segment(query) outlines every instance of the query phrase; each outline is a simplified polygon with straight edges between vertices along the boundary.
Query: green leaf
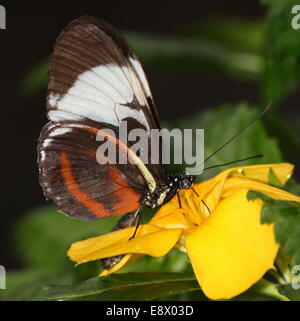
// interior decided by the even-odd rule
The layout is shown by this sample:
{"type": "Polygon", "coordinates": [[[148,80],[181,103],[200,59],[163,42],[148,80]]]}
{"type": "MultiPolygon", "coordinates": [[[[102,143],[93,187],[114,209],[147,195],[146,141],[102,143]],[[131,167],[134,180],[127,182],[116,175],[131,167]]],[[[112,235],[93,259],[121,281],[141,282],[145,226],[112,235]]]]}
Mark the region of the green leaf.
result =
{"type": "Polygon", "coordinates": [[[300,301],[300,289],[293,289],[292,285],[290,284],[285,284],[287,285],[282,285],[278,286],[278,290],[280,294],[288,298],[289,300],[294,301],[300,301]]]}
{"type": "Polygon", "coordinates": [[[188,26],[184,28],[184,36],[204,41],[204,40],[217,43],[232,49],[241,50],[250,53],[262,53],[265,41],[264,24],[263,20],[246,19],[245,17],[229,16],[216,15],[218,16],[201,17],[200,21],[193,22],[188,26]]]}
{"type": "Polygon", "coordinates": [[[257,192],[250,191],[247,196],[248,200],[252,199],[259,198],[263,200],[263,204],[261,216],[261,223],[275,223],[275,233],[276,241],[281,244],[284,250],[286,255],[293,259],[296,264],[300,264],[300,246],[299,248],[300,240],[300,205],[297,203],[285,201],[281,201],[272,199],[265,195],[257,192]]]}
{"type": "Polygon", "coordinates": [[[27,270],[15,271],[7,273],[6,280],[6,290],[0,290],[0,301],[15,300],[26,300],[33,292],[38,290],[45,282],[49,282],[55,280],[56,284],[62,284],[69,283],[73,281],[73,277],[72,273],[63,275],[52,271],[48,269],[25,269],[27,270]]]}
{"type": "Polygon", "coordinates": [[[269,198],[265,195],[261,193],[256,191],[250,190],[247,194],[247,199],[248,201],[253,200],[260,198],[260,199],[265,200],[265,199],[268,200],[269,198]]]}
{"type": "Polygon", "coordinates": [[[280,101],[294,88],[298,81],[300,73],[300,67],[299,63],[300,55],[300,30],[292,29],[291,22],[294,16],[291,12],[294,5],[299,4],[299,1],[295,0],[264,0],[262,1],[268,8],[267,30],[266,53],[266,64],[262,81],[262,90],[264,101],[271,101],[276,104],[280,101]]]}
{"type": "Polygon", "coordinates": [[[97,277],[75,284],[67,286],[45,286],[30,297],[31,300],[112,300],[152,300],[176,294],[199,290],[198,284],[193,275],[187,275],[176,273],[129,273],[127,274],[120,274],[107,277],[97,277]]]}
{"type": "Polygon", "coordinates": [[[67,250],[73,242],[105,233],[110,231],[118,218],[112,218],[89,222],[79,220],[70,218],[58,212],[55,205],[50,205],[37,208],[25,215],[17,224],[15,230],[15,238],[16,248],[25,266],[33,268],[61,269],[64,267],[69,269],[73,269],[74,264],[70,261],[66,255],[67,250]]]}
{"type": "Polygon", "coordinates": [[[274,172],[274,171],[271,167],[268,174],[268,181],[270,185],[277,187],[282,187],[282,184],[281,183],[274,172]]]}
{"type": "Polygon", "coordinates": [[[259,73],[263,70],[263,58],[258,54],[241,49],[233,48],[227,46],[220,42],[194,38],[185,36],[183,37],[169,37],[155,36],[147,34],[135,33],[127,33],[129,41],[144,64],[157,66],[164,69],[181,70],[187,70],[194,72],[208,70],[219,73],[248,78],[256,78],[259,73]]]}
{"type": "Polygon", "coordinates": [[[156,258],[149,256],[145,256],[147,255],[141,257],[136,261],[122,269],[122,272],[141,272],[139,271],[148,272],[188,272],[192,273],[192,269],[189,261],[186,254],[174,248],[168,254],[163,257],[156,258]]]}
{"type": "MultiPolygon", "coordinates": [[[[204,145],[206,157],[212,153],[225,142],[233,136],[251,120],[255,118],[259,112],[259,110],[244,103],[241,103],[236,106],[226,105],[194,115],[188,118],[164,124],[168,128],[203,128],[205,132],[204,145]]],[[[214,169],[202,172],[199,179],[203,180],[217,174],[222,170],[236,166],[244,166],[252,164],[280,162],[282,159],[278,144],[275,138],[269,137],[262,121],[260,119],[232,142],[212,157],[204,167],[223,164],[232,161],[238,160],[246,157],[260,154],[264,154],[264,157],[214,169]]],[[[174,166],[170,169],[177,172],[183,169],[186,165],[179,168],[174,166]]]]}

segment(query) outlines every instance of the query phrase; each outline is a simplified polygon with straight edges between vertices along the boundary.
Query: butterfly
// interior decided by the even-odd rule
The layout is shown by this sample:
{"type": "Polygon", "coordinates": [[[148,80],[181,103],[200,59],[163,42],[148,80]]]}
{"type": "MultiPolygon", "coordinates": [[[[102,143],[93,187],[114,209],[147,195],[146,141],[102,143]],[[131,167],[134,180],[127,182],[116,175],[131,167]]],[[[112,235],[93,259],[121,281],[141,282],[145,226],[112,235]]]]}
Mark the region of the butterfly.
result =
{"type": "MultiPolygon", "coordinates": [[[[45,196],[56,203],[59,211],[69,216],[85,220],[92,220],[129,213],[138,213],[142,206],[153,208],[164,203],[177,193],[180,188],[190,188],[196,177],[184,174],[168,176],[161,161],[161,146],[159,150],[159,164],[144,163],[135,155],[137,162],[124,164],[98,164],[96,155],[99,142],[96,135],[104,136],[112,144],[118,145],[128,157],[132,154],[130,142],[125,146],[119,140],[109,136],[103,129],[109,128],[118,138],[121,122],[127,121],[128,131],[138,128],[148,131],[152,129],[160,129],[159,116],[146,77],[139,60],[126,41],[111,25],[97,18],[89,16],[82,16],[69,24],[58,37],[50,59],[48,75],[47,114],[49,121],[42,130],[38,142],[38,158],[39,180],[45,196]]],[[[145,148],[151,148],[151,136],[149,136],[145,148]]],[[[128,225],[132,223],[129,219],[119,225],[128,225]]]]}
{"type": "MultiPolygon", "coordinates": [[[[92,16],[83,16],[72,21],[59,36],[50,59],[48,74],[47,111],[48,123],[43,127],[37,144],[39,176],[39,180],[46,199],[54,201],[57,205],[59,211],[69,216],[85,220],[93,220],[125,214],[118,222],[114,230],[134,225],[142,207],[154,208],[168,201],[181,189],[191,188],[196,176],[183,173],[176,175],[167,175],[162,159],[162,144],[157,150],[158,162],[145,161],[132,151],[132,142],[124,143],[117,138],[124,129],[122,125],[125,120],[127,133],[135,129],[142,129],[148,133],[153,129],[160,129],[159,118],[145,73],[137,57],[125,39],[108,23],[92,16]],[[134,159],[134,162],[99,162],[99,159],[106,159],[104,154],[99,153],[99,137],[112,146],[117,147],[127,159],[134,159]],[[114,134],[108,134],[107,128],[114,134]]],[[[265,110],[206,158],[204,163],[249,127],[269,109],[270,104],[265,110]]],[[[102,259],[103,267],[108,268],[116,264],[123,256],[102,259]]],[[[153,145],[153,137],[149,134],[143,147],[149,150],[153,145]]],[[[208,167],[208,169],[263,156],[258,155],[227,163],[208,167]]]]}

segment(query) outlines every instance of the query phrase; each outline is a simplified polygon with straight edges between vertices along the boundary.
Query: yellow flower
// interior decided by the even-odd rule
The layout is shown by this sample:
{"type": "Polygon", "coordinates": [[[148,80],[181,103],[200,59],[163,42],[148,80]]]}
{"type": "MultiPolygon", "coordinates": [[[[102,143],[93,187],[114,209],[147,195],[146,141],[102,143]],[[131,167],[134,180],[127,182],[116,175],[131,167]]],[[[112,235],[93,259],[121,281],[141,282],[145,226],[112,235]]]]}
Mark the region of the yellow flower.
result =
{"type": "Polygon", "coordinates": [[[122,260],[110,269],[104,270],[100,276],[108,275],[120,269],[131,262],[142,254],[158,257],[164,256],[174,247],[186,252],[202,290],[210,299],[222,299],[231,298],[245,291],[261,278],[267,270],[272,269],[279,245],[275,241],[273,224],[260,224],[260,216],[262,201],[258,199],[248,201],[246,196],[249,190],[259,191],[275,199],[300,202],[300,197],[269,185],[268,181],[271,174],[283,185],[291,176],[293,165],[285,163],[279,164],[268,164],[240,167],[228,169],[211,179],[194,185],[192,189],[179,191],[181,209],[177,196],[161,207],[154,217],[146,224],[140,226],[135,237],[130,239],[134,232],[135,227],[120,230],[104,235],[77,242],[72,245],[68,252],[69,257],[78,264],[103,258],[118,255],[125,254],[122,260]]]}

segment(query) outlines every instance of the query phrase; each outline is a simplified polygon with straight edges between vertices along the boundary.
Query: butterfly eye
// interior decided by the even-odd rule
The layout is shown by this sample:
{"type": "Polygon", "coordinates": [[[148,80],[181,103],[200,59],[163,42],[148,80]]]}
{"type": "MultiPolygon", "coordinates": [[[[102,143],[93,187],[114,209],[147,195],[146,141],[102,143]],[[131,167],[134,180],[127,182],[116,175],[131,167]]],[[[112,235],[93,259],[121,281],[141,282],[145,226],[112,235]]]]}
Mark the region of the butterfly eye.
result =
{"type": "Polygon", "coordinates": [[[190,188],[193,182],[193,180],[191,180],[190,176],[186,176],[182,178],[180,183],[180,187],[184,189],[186,189],[190,188]]]}

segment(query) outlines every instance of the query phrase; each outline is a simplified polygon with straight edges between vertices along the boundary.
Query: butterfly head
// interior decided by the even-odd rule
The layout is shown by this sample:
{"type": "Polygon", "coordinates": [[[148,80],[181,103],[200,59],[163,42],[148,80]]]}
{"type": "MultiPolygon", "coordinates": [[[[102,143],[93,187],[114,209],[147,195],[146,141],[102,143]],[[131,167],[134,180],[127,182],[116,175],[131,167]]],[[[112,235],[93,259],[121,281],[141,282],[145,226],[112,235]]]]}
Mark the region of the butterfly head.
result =
{"type": "Polygon", "coordinates": [[[168,179],[168,186],[172,189],[174,189],[174,187],[177,191],[181,189],[187,189],[191,187],[195,180],[195,176],[186,174],[187,173],[181,173],[183,174],[172,176],[171,175],[168,179]]]}
{"type": "Polygon", "coordinates": [[[191,175],[182,174],[180,177],[180,182],[179,180],[180,186],[180,188],[185,189],[187,189],[191,187],[195,180],[195,176],[191,175]]]}

